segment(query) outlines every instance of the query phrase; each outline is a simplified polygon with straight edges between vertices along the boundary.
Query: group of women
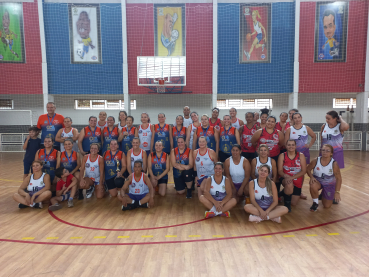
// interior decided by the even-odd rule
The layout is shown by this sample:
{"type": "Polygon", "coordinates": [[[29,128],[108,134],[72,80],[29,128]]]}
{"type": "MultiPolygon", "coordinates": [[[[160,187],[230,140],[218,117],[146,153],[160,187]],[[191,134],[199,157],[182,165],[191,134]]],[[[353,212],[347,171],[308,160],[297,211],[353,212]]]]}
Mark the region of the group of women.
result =
{"type": "Polygon", "coordinates": [[[322,188],[322,202],[324,207],[330,207],[334,201],[339,202],[341,182],[340,169],[344,166],[342,146],[343,134],[348,128],[348,124],[334,111],[328,112],[321,130],[321,156],[310,161],[309,149],[315,142],[316,136],[310,127],[303,124],[302,115],[295,109],[280,115],[279,122],[265,108],[261,111],[259,123],[259,113],[245,113],[245,124],[239,119],[235,108],[230,109],[229,114],[219,119],[219,109],[213,108],[211,119],[206,115],[199,116],[195,111],[188,115],[189,108],[185,106],[187,118],[181,115],[176,116],[174,127],[168,124],[164,113],[158,113],[158,124],[151,124],[149,114],[141,113],[141,123],[138,127],[133,126],[134,118],[123,111],[119,113],[119,121],[117,125],[113,116],[108,117],[104,111],[99,114],[99,120],[92,115],[89,119],[89,124],[79,132],[72,126],[72,120],[67,116],[64,121],[65,128],[61,129],[56,136],[56,140],[62,143],[61,153],[53,148],[53,140],[47,136],[44,141],[44,149],[39,150],[32,165],[33,175],[24,181],[14,199],[23,205],[38,207],[50,196],[57,179],[55,169],[61,167],[67,169],[79,182],[79,199],[84,199],[83,190],[86,189],[86,197],[90,198],[95,193],[97,198],[103,198],[107,190],[112,197],[118,196],[123,205],[122,210],[132,209],[136,207],[152,207],[155,190],[162,196],[166,194],[169,172],[172,166],[175,188],[178,194],[186,194],[186,198],[191,198],[194,187],[198,187],[198,195],[200,202],[209,210],[204,214],[207,218],[219,215],[229,217],[231,208],[246,197],[245,211],[250,213],[250,221],[258,222],[269,219],[281,223],[281,216],[289,211],[302,198],[306,198],[301,192],[305,173],[310,177],[310,190],[313,201],[310,211],[317,211],[318,207],[319,192],[322,188]],[[284,199],[284,207],[277,204],[284,199]],[[184,127],[184,121],[188,123],[188,127],[184,127]]]}

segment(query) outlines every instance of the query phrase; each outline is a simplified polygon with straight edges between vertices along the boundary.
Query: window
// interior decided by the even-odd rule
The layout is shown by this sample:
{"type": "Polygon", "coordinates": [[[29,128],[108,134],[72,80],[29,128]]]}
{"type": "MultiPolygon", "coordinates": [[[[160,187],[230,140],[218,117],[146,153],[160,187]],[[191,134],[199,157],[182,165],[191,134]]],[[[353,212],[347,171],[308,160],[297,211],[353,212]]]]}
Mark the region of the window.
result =
{"type": "MultiPolygon", "coordinates": [[[[333,108],[337,108],[346,109],[348,105],[351,109],[351,107],[356,108],[356,98],[333,98],[333,108]]],[[[368,99],[368,109],[369,107],[369,97],[368,99]]]]}
{"type": "MultiPolygon", "coordinates": [[[[89,109],[87,110],[94,109],[99,110],[103,109],[110,110],[119,110],[124,109],[124,101],[122,100],[96,100],[78,99],[80,100],[75,100],[75,109],[89,109]]],[[[136,109],[136,100],[131,100],[131,109],[134,110],[136,109]]]]}
{"type": "Polygon", "coordinates": [[[233,107],[237,109],[257,109],[268,108],[272,108],[272,99],[220,99],[218,100],[217,101],[217,107],[220,109],[229,109],[233,107]]]}
{"type": "Polygon", "coordinates": [[[9,99],[0,99],[0,108],[1,110],[14,109],[14,104],[13,100],[9,99]]]}

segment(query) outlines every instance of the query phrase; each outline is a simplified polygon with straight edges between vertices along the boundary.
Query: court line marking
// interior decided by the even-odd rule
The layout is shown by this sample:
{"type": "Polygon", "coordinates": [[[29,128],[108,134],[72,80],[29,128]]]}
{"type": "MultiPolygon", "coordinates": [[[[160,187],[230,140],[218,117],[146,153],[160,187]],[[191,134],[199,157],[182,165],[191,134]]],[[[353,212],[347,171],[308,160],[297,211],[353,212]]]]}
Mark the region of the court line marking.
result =
{"type": "Polygon", "coordinates": [[[130,238],[130,236],[119,236],[116,238],[130,238]]]}
{"type": "Polygon", "coordinates": [[[178,236],[176,235],[166,235],[165,237],[170,238],[174,238],[178,236]]]}
{"type": "MultiPolygon", "coordinates": [[[[283,234],[294,232],[300,232],[298,231],[308,230],[320,227],[325,226],[344,221],[358,217],[369,213],[369,209],[367,211],[351,216],[344,218],[311,226],[282,231],[262,234],[250,235],[231,237],[215,238],[207,239],[187,240],[169,241],[147,242],[142,242],[120,243],[72,243],[50,242],[44,242],[24,240],[0,239],[0,242],[6,242],[25,243],[32,244],[55,245],[80,246],[114,246],[123,245],[127,246],[132,245],[141,245],[164,244],[175,244],[184,243],[201,242],[205,242],[219,240],[225,240],[240,239],[258,237],[271,237],[272,235],[283,234]]],[[[83,238],[81,237],[75,237],[78,238],[83,238]]]]}
{"type": "Polygon", "coordinates": [[[0,181],[5,181],[14,182],[18,182],[22,183],[23,181],[14,180],[6,179],[0,179],[0,181]]]}
{"type": "Polygon", "coordinates": [[[331,236],[340,235],[339,233],[326,233],[331,236]]]}
{"type": "Polygon", "coordinates": [[[283,235],[283,237],[295,237],[295,235],[283,235]]]}
{"type": "Polygon", "coordinates": [[[308,234],[305,236],[310,237],[314,237],[319,235],[316,234],[308,234]]]}
{"type": "Polygon", "coordinates": [[[153,235],[143,235],[140,237],[145,238],[153,238],[153,235]]]}
{"type": "Polygon", "coordinates": [[[369,194],[366,193],[351,187],[343,184],[341,185],[344,186],[350,189],[365,195],[368,196],[369,196],[369,194]]]}
{"type": "Polygon", "coordinates": [[[35,239],[35,237],[23,237],[22,240],[31,240],[35,239]]]}

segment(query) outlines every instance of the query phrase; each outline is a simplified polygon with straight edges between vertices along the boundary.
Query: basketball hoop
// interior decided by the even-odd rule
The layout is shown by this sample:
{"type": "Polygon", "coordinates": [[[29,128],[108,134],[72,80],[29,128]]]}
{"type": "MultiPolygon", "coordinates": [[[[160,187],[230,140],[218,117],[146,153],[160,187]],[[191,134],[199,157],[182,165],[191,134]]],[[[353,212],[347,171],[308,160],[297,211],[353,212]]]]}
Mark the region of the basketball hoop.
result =
{"type": "Polygon", "coordinates": [[[160,79],[158,80],[157,93],[165,93],[165,81],[164,79],[160,79]]]}

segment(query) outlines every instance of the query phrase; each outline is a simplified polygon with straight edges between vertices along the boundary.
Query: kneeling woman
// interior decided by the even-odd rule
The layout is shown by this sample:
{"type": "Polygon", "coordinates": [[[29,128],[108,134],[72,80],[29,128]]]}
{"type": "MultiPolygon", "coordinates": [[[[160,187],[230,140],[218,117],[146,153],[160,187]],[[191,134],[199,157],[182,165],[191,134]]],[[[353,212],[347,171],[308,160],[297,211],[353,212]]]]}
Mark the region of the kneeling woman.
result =
{"type": "Polygon", "coordinates": [[[310,163],[307,169],[307,173],[310,178],[310,192],[313,199],[313,204],[309,210],[313,212],[317,211],[318,207],[318,202],[319,192],[322,188],[322,203],[324,208],[330,208],[334,200],[337,202],[341,201],[340,192],[342,181],[340,170],[338,163],[332,158],[333,154],[333,147],[328,144],[324,144],[321,151],[322,156],[315,159],[310,163]],[[313,170],[313,173],[310,172],[313,170]]]}
{"type": "Polygon", "coordinates": [[[81,168],[81,172],[80,189],[86,189],[86,198],[91,198],[96,186],[96,198],[103,198],[105,193],[104,184],[104,161],[102,157],[98,155],[99,149],[99,144],[93,142],[90,146],[90,154],[85,155],[83,159],[81,168]]]}
{"type": "Polygon", "coordinates": [[[126,163],[126,158],[125,154],[121,151],[119,151],[119,146],[117,140],[113,139],[110,143],[110,149],[105,152],[103,156],[104,160],[105,178],[105,183],[109,191],[109,193],[112,197],[116,197],[118,193],[118,189],[122,187],[124,182],[123,175],[127,168],[126,163]]]}
{"type": "Polygon", "coordinates": [[[155,142],[155,152],[150,153],[148,160],[148,169],[151,183],[154,188],[157,186],[159,187],[159,193],[161,196],[165,196],[167,187],[168,179],[168,173],[170,169],[170,163],[169,156],[163,150],[163,144],[160,140],[155,142]]]}
{"type": "Polygon", "coordinates": [[[251,204],[245,204],[244,209],[248,214],[250,212],[249,221],[254,222],[260,222],[264,220],[271,220],[278,223],[282,223],[281,216],[288,213],[288,208],[283,206],[278,206],[278,195],[276,186],[274,182],[269,178],[270,170],[271,170],[269,166],[264,164],[259,167],[258,172],[258,178],[253,180],[249,182],[249,186],[250,198],[251,204]]]}
{"type": "Polygon", "coordinates": [[[200,201],[209,211],[205,212],[205,218],[209,218],[220,215],[226,217],[230,217],[230,211],[237,203],[236,199],[232,197],[232,188],[229,179],[223,175],[223,162],[216,162],[214,166],[214,175],[208,178],[204,187],[204,194],[200,196],[200,201]]]}
{"type": "Polygon", "coordinates": [[[19,187],[18,192],[13,195],[14,200],[19,203],[19,208],[33,207],[34,208],[42,208],[42,202],[50,199],[52,195],[50,189],[50,176],[42,171],[43,163],[40,161],[34,161],[32,164],[32,171],[34,172],[24,179],[22,185],[19,187]],[[28,192],[24,191],[27,189],[28,192]]]}

